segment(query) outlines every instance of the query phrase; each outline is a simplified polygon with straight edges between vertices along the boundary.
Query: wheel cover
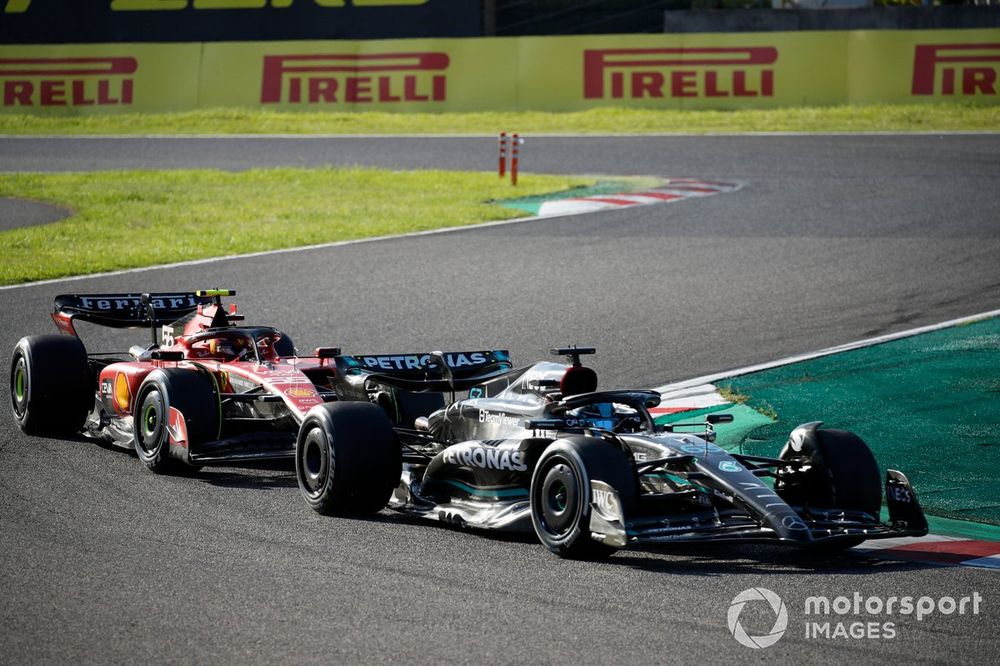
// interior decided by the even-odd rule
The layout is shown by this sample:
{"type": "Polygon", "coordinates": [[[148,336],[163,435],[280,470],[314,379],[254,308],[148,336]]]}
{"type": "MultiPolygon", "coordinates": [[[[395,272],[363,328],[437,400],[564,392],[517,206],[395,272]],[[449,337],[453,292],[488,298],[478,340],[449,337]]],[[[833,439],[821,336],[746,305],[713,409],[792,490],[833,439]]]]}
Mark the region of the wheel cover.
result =
{"type": "Polygon", "coordinates": [[[567,502],[568,489],[560,482],[554,483],[550,491],[553,495],[553,503],[556,509],[561,512],[566,510],[567,502]]]}
{"type": "Polygon", "coordinates": [[[307,432],[299,451],[297,469],[304,488],[310,497],[317,497],[321,495],[326,485],[333,466],[332,452],[326,440],[326,436],[322,428],[316,425],[307,432]]]}
{"type": "Polygon", "coordinates": [[[28,377],[26,363],[23,356],[18,359],[14,368],[12,380],[12,387],[13,407],[16,415],[20,417],[24,414],[27,407],[28,377]]]}
{"type": "Polygon", "coordinates": [[[561,538],[569,534],[576,528],[582,508],[579,480],[572,467],[563,460],[554,460],[545,473],[538,498],[540,509],[539,515],[540,521],[545,530],[557,538],[561,538]]]}

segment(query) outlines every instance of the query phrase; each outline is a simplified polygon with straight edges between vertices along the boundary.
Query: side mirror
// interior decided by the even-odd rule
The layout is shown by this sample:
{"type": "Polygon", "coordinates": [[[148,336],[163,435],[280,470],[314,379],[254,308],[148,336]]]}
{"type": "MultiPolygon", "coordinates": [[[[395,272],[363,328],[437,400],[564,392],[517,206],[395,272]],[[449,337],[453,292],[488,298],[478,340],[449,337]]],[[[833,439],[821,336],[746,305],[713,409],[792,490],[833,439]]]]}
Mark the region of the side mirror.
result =
{"type": "Polygon", "coordinates": [[[162,361],[172,361],[176,362],[184,360],[184,353],[180,351],[172,351],[155,349],[150,352],[150,358],[162,361]]]}
{"type": "Polygon", "coordinates": [[[734,419],[732,414],[710,414],[706,416],[706,421],[710,424],[727,423],[731,423],[734,419]]]}

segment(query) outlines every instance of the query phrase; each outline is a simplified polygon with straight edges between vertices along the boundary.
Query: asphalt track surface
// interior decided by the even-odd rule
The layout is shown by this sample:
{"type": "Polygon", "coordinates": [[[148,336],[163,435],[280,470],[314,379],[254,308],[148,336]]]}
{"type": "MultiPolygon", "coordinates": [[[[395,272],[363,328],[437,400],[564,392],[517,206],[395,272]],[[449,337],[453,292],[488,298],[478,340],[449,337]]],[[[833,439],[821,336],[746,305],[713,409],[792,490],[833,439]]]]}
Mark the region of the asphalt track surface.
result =
{"type": "MultiPolygon", "coordinates": [[[[318,517],[305,507],[288,467],[207,469],[187,477],[159,477],[146,472],[132,454],[90,443],[25,437],[8,418],[0,419],[0,658],[11,663],[42,661],[455,662],[629,663],[778,658],[807,662],[883,661],[991,663],[1000,645],[995,572],[799,553],[763,546],[705,546],[622,552],[603,563],[561,561],[528,537],[501,538],[416,522],[385,511],[372,521],[318,517]],[[977,591],[985,598],[977,616],[832,616],[819,621],[895,622],[895,639],[806,639],[803,609],[806,596],[965,596],[977,591]],[[737,593],[757,585],[778,592],[789,608],[789,631],[774,647],[755,651],[737,644],[726,626],[726,612],[737,593]]],[[[0,291],[0,363],[8,367],[11,349],[21,335],[54,331],[47,315],[55,293],[233,287],[251,321],[279,324],[304,348],[330,343],[358,353],[506,347],[523,363],[543,358],[549,346],[576,343],[598,346],[593,363],[605,387],[656,385],[1000,307],[1000,134],[975,136],[528,138],[522,167],[529,172],[642,174],[745,181],[739,193],[627,210],[103,277],[0,291]]],[[[278,165],[369,164],[394,167],[491,168],[495,143],[490,139],[232,139],[0,139],[0,170],[56,170],[205,167],[239,169],[278,165]]],[[[91,348],[122,348],[132,337],[89,329],[83,335],[91,348]]],[[[766,633],[774,618],[749,605],[740,619],[751,633],[766,633]]]]}

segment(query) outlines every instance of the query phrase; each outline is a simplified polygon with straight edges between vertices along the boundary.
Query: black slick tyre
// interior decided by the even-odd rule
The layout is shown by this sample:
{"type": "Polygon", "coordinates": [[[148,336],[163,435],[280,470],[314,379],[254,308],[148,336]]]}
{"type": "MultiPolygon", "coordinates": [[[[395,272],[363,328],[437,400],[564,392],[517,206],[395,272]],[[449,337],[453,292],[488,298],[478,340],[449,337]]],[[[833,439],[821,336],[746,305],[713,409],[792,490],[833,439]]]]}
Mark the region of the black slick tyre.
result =
{"type": "Polygon", "coordinates": [[[364,515],[376,513],[386,506],[400,480],[401,458],[400,448],[388,416],[378,405],[364,402],[332,402],[314,407],[307,415],[300,428],[296,443],[295,458],[296,475],[301,495],[312,509],[323,515],[364,515]]]}
{"type": "Polygon", "coordinates": [[[819,448],[829,473],[834,506],[839,509],[864,511],[877,519],[881,508],[882,494],[881,474],[875,458],[867,444],[859,437],[853,433],[840,430],[819,430],[818,435],[819,448]]]}
{"type": "Polygon", "coordinates": [[[634,468],[627,455],[615,445],[596,438],[573,436],[552,442],[543,452],[533,472],[530,491],[531,514],[533,526],[540,541],[560,557],[575,559],[599,559],[611,555],[617,548],[593,540],[590,533],[591,499],[591,480],[603,481],[617,491],[625,517],[634,512],[637,501],[638,487],[634,468]]]}
{"type": "Polygon", "coordinates": [[[182,460],[171,456],[169,441],[170,411],[173,407],[183,415],[188,451],[200,444],[217,438],[219,425],[219,405],[212,380],[197,370],[174,368],[161,368],[150,373],[139,388],[133,407],[133,442],[136,453],[142,463],[153,472],[163,474],[176,470],[182,460]]]}
{"type": "MultiPolygon", "coordinates": [[[[809,463],[811,469],[790,483],[779,481],[776,485],[776,492],[789,503],[823,508],[867,512],[875,521],[879,519],[882,497],[881,474],[876,460],[867,444],[857,435],[847,431],[831,429],[815,430],[815,437],[808,440],[801,452],[795,452],[787,445],[779,455],[784,460],[798,459],[809,463]]],[[[863,537],[840,539],[820,547],[835,550],[850,548],[863,542],[863,537]]]]}
{"type": "Polygon", "coordinates": [[[22,338],[15,347],[12,357],[10,375],[11,406],[16,423],[26,434],[71,435],[82,430],[88,414],[94,405],[96,388],[92,380],[85,346],[78,338],[64,335],[41,335],[22,338]]]}

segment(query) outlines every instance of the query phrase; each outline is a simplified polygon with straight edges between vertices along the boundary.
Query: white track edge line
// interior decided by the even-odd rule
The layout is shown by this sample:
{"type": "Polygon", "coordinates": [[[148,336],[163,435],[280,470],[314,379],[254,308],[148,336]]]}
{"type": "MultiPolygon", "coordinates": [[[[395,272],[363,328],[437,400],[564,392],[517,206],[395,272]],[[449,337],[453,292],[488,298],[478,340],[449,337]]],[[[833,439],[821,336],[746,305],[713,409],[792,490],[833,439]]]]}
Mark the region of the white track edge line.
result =
{"type": "Polygon", "coordinates": [[[662,393],[669,391],[712,383],[722,380],[827,356],[834,354],[868,347],[925,333],[954,327],[1000,316],[1000,308],[955,319],[876,337],[856,341],[820,350],[787,357],[773,361],[689,379],[674,383],[665,384],[653,390],[662,393]]]}
{"type": "Polygon", "coordinates": [[[209,263],[309,251],[383,241],[463,231],[480,228],[501,226],[524,222],[546,220],[577,214],[587,214],[570,212],[547,216],[526,217],[420,231],[394,235],[385,235],[365,238],[353,239],[288,248],[204,258],[164,264],[58,278],[8,285],[0,285],[0,291],[31,287],[137,273],[163,269],[200,265],[209,263]]]}
{"type": "MultiPolygon", "coordinates": [[[[317,134],[278,133],[228,134],[190,134],[153,133],[149,134],[0,134],[0,140],[11,139],[70,139],[74,140],[125,139],[275,139],[415,139],[427,138],[436,139],[496,138],[497,134],[481,133],[369,134],[362,133],[348,134],[321,133],[317,134]]],[[[662,137],[666,138],[703,137],[783,137],[838,136],[968,136],[984,135],[989,136],[1000,134],[1000,130],[917,130],[913,131],[846,131],[808,132],[804,131],[744,132],[668,132],[646,133],[565,133],[553,132],[531,133],[523,138],[633,138],[662,137]]]]}
{"type": "Polygon", "coordinates": [[[155,270],[200,265],[209,263],[316,250],[391,240],[426,236],[523,223],[544,221],[566,217],[604,212],[608,209],[593,209],[595,210],[572,211],[541,216],[532,216],[485,222],[398,234],[346,240],[280,249],[191,260],[111,271],[28,282],[10,285],[0,285],[0,292],[24,288],[151,271],[155,270]]]}
{"type": "MultiPolygon", "coordinates": [[[[10,285],[0,285],[0,292],[23,288],[78,281],[95,278],[123,275],[161,269],[200,265],[218,261],[225,261],[332,248],[357,244],[464,231],[474,229],[510,225],[514,224],[605,212],[610,209],[604,208],[589,209],[500,220],[398,234],[346,240],[288,248],[214,257],[88,274],[49,279],[10,285]]],[[[660,178],[669,184],[670,178],[662,176],[634,176],[630,178],[660,178]]],[[[743,188],[744,183],[739,182],[737,187],[730,192],[718,192],[723,193],[736,192],[743,188]]],[[[672,203],[676,200],[657,202],[660,203],[672,203]]]]}

